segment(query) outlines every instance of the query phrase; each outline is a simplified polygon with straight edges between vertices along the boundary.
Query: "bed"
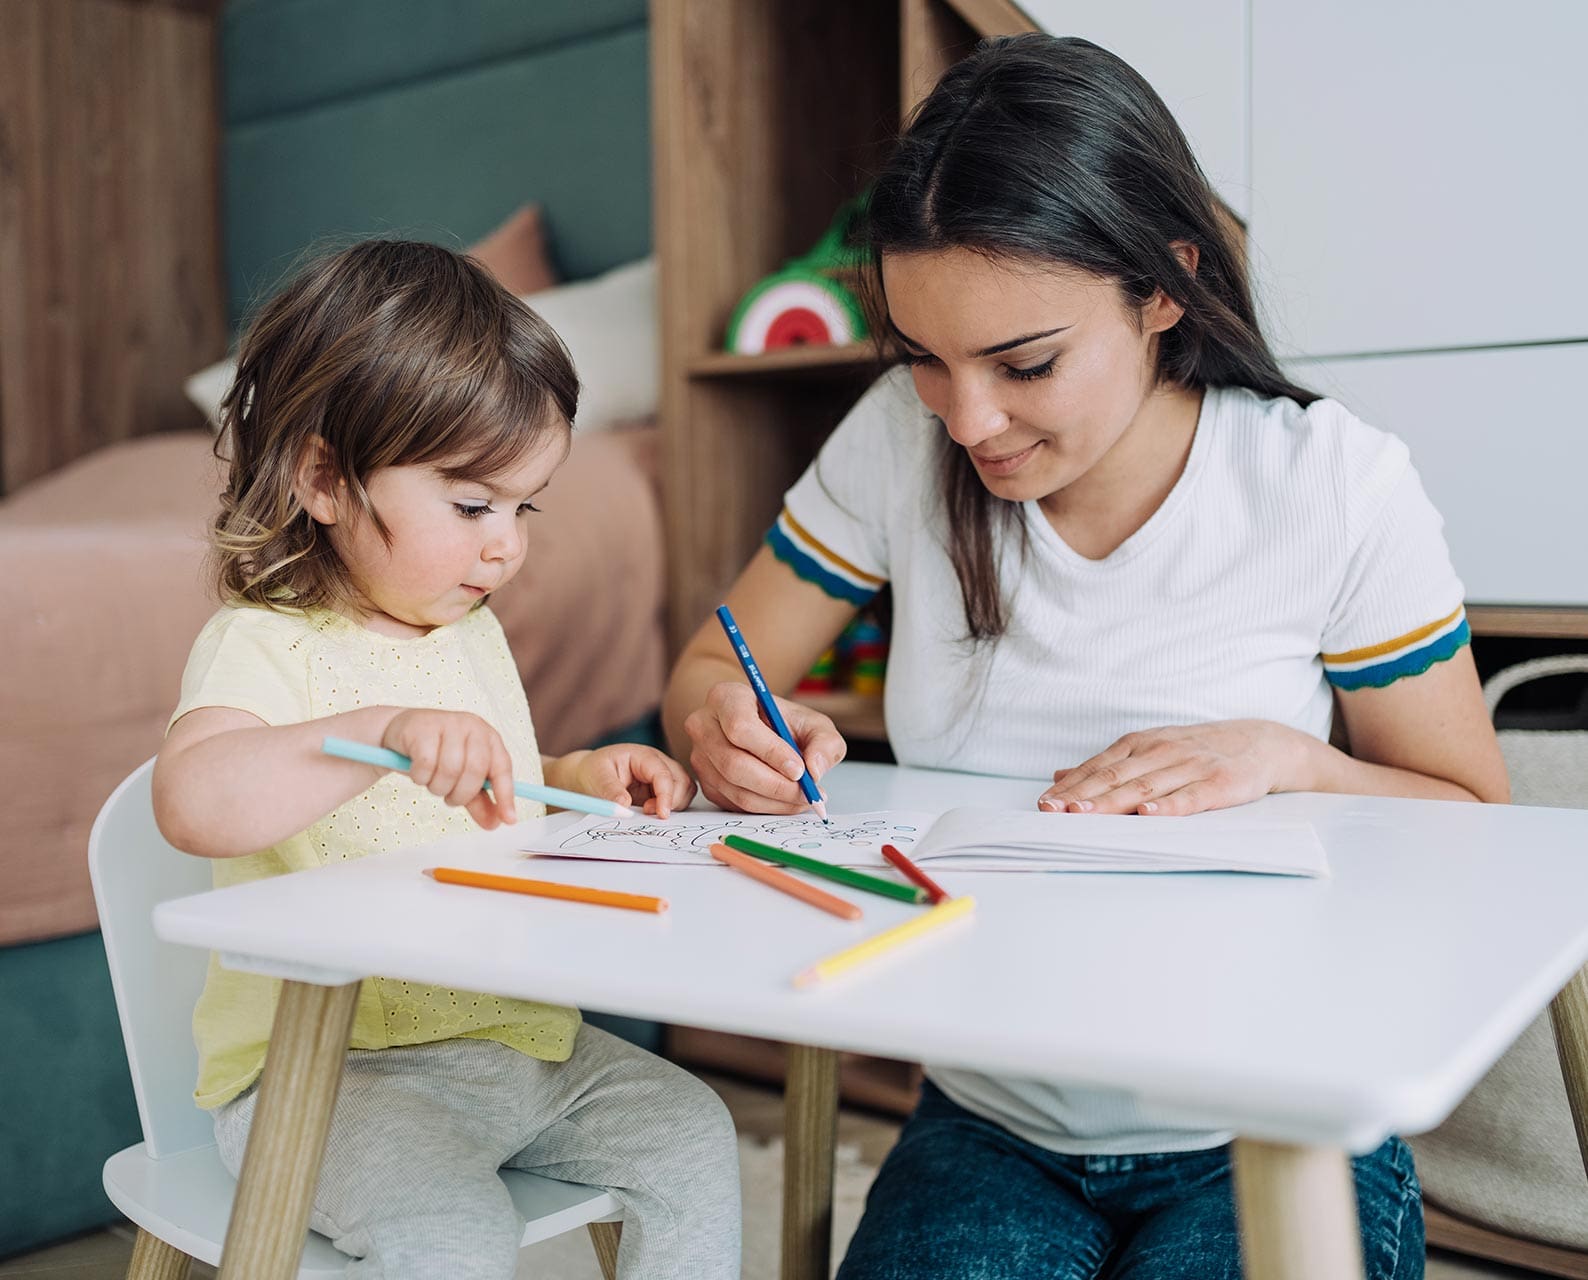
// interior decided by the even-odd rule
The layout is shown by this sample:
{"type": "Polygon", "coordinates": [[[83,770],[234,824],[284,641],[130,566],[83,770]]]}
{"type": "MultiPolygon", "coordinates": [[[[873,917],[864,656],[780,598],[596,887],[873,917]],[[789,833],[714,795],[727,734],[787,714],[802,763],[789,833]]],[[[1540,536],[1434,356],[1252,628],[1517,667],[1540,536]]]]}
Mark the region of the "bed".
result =
{"type": "MultiPolygon", "coordinates": [[[[85,868],[87,830],[100,803],[119,779],[157,749],[191,639],[215,605],[202,588],[203,535],[218,481],[209,431],[185,429],[111,445],[33,483],[0,502],[0,576],[11,604],[0,623],[9,674],[0,682],[0,761],[13,791],[0,856],[0,1017],[13,1034],[0,1081],[8,1103],[0,1131],[0,1257],[114,1217],[98,1186],[103,1156],[137,1138],[137,1124],[85,868]]],[[[233,320],[288,273],[305,247],[382,232],[465,246],[514,233],[514,214],[537,205],[548,274],[569,282],[598,278],[649,253],[648,35],[644,0],[588,0],[526,5],[497,0],[442,7],[420,0],[231,0],[221,15],[223,238],[233,320]]],[[[601,347],[570,340],[598,417],[581,412],[574,451],[550,492],[521,576],[494,600],[524,677],[544,751],[648,732],[664,679],[663,568],[653,429],[644,425],[644,393],[613,399],[601,347]],[[568,644],[570,633],[600,642],[568,644]]],[[[545,309],[576,319],[612,291],[552,291],[545,309]]]]}

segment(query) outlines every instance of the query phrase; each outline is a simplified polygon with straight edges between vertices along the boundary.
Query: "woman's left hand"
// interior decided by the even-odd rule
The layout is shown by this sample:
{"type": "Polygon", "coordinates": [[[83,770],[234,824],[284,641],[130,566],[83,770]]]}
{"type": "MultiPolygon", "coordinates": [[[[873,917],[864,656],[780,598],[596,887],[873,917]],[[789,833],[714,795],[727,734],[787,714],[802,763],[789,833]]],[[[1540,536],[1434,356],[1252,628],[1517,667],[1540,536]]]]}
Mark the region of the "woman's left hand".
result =
{"type": "Polygon", "coordinates": [[[575,764],[573,789],[628,805],[642,806],[645,813],[665,819],[675,810],[687,807],[695,792],[695,784],[683,766],[658,749],[637,744],[618,744],[588,751],[575,764]]]}
{"type": "Polygon", "coordinates": [[[1070,813],[1183,815],[1242,804],[1276,791],[1305,789],[1299,784],[1309,752],[1323,744],[1301,732],[1275,722],[1251,719],[1159,728],[1125,735],[1105,750],[1074,767],[1054,772],[1054,784],[1038,798],[1039,810],[1070,813]]]}

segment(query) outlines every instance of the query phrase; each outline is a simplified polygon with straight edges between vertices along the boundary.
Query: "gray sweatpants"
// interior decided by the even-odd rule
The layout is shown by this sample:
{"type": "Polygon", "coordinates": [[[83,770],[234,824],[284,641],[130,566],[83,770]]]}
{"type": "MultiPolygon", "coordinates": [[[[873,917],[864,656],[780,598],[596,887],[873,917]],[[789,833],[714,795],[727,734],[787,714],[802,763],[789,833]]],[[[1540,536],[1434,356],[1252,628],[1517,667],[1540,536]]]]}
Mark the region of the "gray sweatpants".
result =
{"type": "MultiPolygon", "coordinates": [[[[733,1122],[716,1094],[688,1072],[587,1024],[580,1028],[572,1057],[564,1063],[543,1062],[492,1041],[459,1039],[419,1046],[348,1052],[311,1216],[311,1226],[355,1259],[346,1275],[364,1280],[511,1280],[524,1227],[496,1170],[505,1166],[611,1190],[624,1209],[618,1269],[624,1280],[739,1280],[741,1209],[733,1122]]],[[[214,1113],[219,1154],[235,1177],[240,1168],[258,1093],[253,1088],[214,1113]]]]}

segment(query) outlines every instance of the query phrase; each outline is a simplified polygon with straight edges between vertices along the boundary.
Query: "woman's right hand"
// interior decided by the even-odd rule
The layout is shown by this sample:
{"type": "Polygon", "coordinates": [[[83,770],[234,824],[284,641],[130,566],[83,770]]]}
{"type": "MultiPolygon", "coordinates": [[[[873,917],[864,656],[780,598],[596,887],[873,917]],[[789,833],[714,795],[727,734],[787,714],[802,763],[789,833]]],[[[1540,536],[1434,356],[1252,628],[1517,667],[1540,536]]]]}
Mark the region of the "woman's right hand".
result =
{"type": "Polygon", "coordinates": [[[516,821],[511,757],[499,733],[486,721],[472,713],[410,708],[399,712],[387,725],[381,745],[411,758],[410,778],[452,806],[463,805],[479,826],[487,830],[516,821]],[[481,789],[488,780],[492,790],[481,789]]]}
{"type": "Polygon", "coordinates": [[[807,766],[816,782],[846,755],[847,745],[829,718],[802,705],[779,698],[777,704],[804,757],[803,761],[763,719],[752,689],[741,681],[723,681],[710,688],[704,705],[690,713],[683,724],[691,741],[690,765],[706,798],[720,808],[756,813],[783,814],[800,813],[810,806],[797,782],[807,766]]]}

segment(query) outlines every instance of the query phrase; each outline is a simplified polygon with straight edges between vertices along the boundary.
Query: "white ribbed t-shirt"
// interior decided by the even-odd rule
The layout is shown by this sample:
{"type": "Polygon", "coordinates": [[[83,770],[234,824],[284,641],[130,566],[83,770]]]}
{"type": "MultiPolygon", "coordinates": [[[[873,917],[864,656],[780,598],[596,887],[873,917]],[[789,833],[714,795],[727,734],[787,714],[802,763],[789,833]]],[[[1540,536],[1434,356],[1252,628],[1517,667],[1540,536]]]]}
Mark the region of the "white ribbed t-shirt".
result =
{"type": "MultiPolygon", "coordinates": [[[[1270,719],[1326,740],[1332,723],[1332,685],[1344,689],[1386,685],[1449,657],[1468,641],[1462,586],[1450,564],[1440,517],[1424,493],[1405,446],[1327,399],[1307,407],[1228,387],[1207,390],[1184,471],[1156,513],[1107,557],[1091,561],[1066,545],[1034,502],[1022,504],[996,548],[1010,625],[1001,640],[977,649],[969,644],[958,582],[948,557],[939,473],[945,429],[918,399],[907,369],[883,376],[851,411],[792,490],[767,541],[795,572],[839,598],[862,603],[886,582],[892,584],[894,613],[884,701],[890,745],[901,764],[1033,778],[1032,804],[1055,769],[1076,765],[1132,730],[1236,718],[1270,719]]],[[[956,1101],[1051,1149],[1085,1155],[1175,1150],[1216,1145],[1229,1135],[1167,1129],[1118,1093],[1074,1090],[929,1068],[932,1078],[956,1101]]]]}

